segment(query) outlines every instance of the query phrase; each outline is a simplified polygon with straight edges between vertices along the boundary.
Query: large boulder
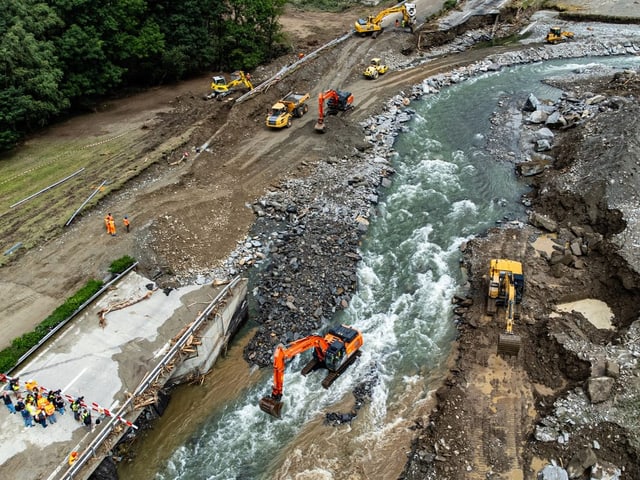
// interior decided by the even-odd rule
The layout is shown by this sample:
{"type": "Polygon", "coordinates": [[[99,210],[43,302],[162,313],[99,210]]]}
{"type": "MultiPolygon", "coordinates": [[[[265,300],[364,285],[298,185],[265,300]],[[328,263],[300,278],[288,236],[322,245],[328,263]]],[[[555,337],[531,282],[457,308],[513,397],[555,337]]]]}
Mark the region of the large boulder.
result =
{"type": "Polygon", "coordinates": [[[596,377],[594,378],[590,378],[587,383],[587,393],[592,403],[601,403],[609,399],[611,395],[611,391],[614,385],[615,381],[612,377],[596,377]]]}
{"type": "Polygon", "coordinates": [[[546,465],[538,474],[538,480],[569,480],[569,478],[566,470],[561,467],[554,465],[546,465]]]}
{"type": "Polygon", "coordinates": [[[621,480],[622,476],[621,469],[610,463],[605,461],[600,461],[592,467],[590,476],[590,480],[621,480]]]}
{"type": "Polygon", "coordinates": [[[598,459],[592,449],[586,448],[577,452],[571,459],[566,470],[570,479],[576,479],[583,478],[585,472],[596,463],[598,459]]]}
{"type": "Polygon", "coordinates": [[[529,222],[533,225],[539,228],[542,228],[550,232],[557,232],[558,227],[556,222],[550,218],[544,215],[540,214],[536,212],[532,212],[529,216],[529,222]]]}

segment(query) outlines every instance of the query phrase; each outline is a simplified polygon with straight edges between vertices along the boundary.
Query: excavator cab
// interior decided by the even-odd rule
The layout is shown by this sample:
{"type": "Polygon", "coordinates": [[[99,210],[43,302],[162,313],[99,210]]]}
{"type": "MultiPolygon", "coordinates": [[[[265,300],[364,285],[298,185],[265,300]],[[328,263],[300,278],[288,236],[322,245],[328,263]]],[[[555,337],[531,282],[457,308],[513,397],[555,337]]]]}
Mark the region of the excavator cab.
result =
{"type": "Polygon", "coordinates": [[[213,77],[212,78],[212,88],[216,85],[226,85],[226,80],[221,76],[215,76],[213,77]]]}
{"type": "Polygon", "coordinates": [[[325,364],[328,370],[333,371],[338,370],[346,357],[346,351],[343,343],[336,340],[331,343],[326,353],[325,360],[325,364]]]}

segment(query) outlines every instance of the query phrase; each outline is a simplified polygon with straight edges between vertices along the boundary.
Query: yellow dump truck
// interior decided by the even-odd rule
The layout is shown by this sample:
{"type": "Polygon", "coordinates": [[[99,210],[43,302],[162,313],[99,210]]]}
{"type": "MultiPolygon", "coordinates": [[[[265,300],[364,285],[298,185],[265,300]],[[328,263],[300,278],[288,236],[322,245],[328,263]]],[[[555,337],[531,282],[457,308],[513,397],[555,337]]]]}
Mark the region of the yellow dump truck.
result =
{"type": "Polygon", "coordinates": [[[306,102],[310,99],[310,93],[302,94],[291,92],[276,103],[272,107],[266,118],[266,126],[273,128],[291,127],[292,117],[300,118],[308,112],[308,106],[306,102]]]}

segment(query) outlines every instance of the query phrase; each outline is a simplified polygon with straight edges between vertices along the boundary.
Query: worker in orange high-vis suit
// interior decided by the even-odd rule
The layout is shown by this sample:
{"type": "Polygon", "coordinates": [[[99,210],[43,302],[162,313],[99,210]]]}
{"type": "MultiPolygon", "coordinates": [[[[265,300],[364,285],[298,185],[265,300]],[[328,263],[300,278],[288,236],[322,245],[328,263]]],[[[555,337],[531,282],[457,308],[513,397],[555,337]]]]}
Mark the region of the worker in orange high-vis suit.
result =
{"type": "Polygon", "coordinates": [[[123,221],[124,226],[127,233],[131,232],[130,231],[130,222],[127,216],[124,216],[123,221]]]}
{"type": "Polygon", "coordinates": [[[45,396],[40,396],[37,400],[37,408],[44,411],[46,406],[46,405],[50,403],[45,396]]]}
{"type": "Polygon", "coordinates": [[[48,401],[44,407],[44,411],[46,416],[47,421],[49,424],[53,424],[57,422],[57,421],[55,413],[55,408],[54,404],[48,401]]]}
{"type": "Polygon", "coordinates": [[[116,236],[116,230],[115,221],[112,216],[112,218],[109,221],[109,228],[108,232],[109,232],[111,236],[116,236]]]}
{"type": "Polygon", "coordinates": [[[113,217],[110,212],[105,216],[104,220],[105,222],[105,226],[108,234],[109,232],[110,234],[110,221],[113,220],[113,217]]]}

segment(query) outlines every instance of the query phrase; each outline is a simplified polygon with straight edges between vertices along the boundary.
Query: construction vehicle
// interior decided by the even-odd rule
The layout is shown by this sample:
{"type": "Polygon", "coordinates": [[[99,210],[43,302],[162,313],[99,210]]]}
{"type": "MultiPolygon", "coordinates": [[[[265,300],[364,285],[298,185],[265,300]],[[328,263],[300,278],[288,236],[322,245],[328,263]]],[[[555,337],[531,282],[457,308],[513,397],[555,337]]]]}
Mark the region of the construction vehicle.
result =
{"type": "Polygon", "coordinates": [[[314,127],[315,130],[320,133],[324,133],[325,129],[324,119],[325,117],[324,104],[327,100],[327,115],[335,114],[339,111],[345,111],[350,109],[353,105],[354,97],[350,92],[331,89],[319,94],[318,103],[318,119],[314,127]]]}
{"type": "Polygon", "coordinates": [[[498,310],[498,306],[505,309],[505,332],[499,336],[498,345],[498,354],[517,355],[521,345],[521,338],[513,333],[514,320],[520,319],[520,309],[524,291],[524,278],[522,264],[518,261],[503,259],[490,259],[489,282],[487,305],[487,314],[493,316],[498,310]]]}
{"type": "Polygon", "coordinates": [[[271,109],[266,118],[266,123],[267,127],[276,128],[291,127],[292,118],[299,118],[308,112],[308,104],[306,103],[310,97],[310,93],[302,94],[290,92],[271,107],[271,109]]]}
{"type": "Polygon", "coordinates": [[[388,8],[380,12],[375,16],[369,16],[365,19],[361,18],[355,22],[355,32],[361,36],[371,34],[374,39],[383,31],[382,21],[388,16],[395,13],[402,13],[402,28],[408,28],[412,33],[416,20],[416,4],[410,3],[404,3],[404,4],[388,8]]]}
{"type": "Polygon", "coordinates": [[[382,63],[381,58],[373,58],[368,66],[363,73],[364,76],[369,79],[377,79],[379,75],[385,74],[388,70],[388,66],[382,63]]]}
{"type": "Polygon", "coordinates": [[[363,338],[360,332],[349,326],[341,325],[335,328],[331,328],[326,335],[312,335],[292,342],[285,346],[281,344],[277,346],[274,352],[274,361],[273,384],[271,395],[263,397],[259,403],[261,410],[275,417],[280,418],[283,405],[282,401],[285,366],[285,362],[306,351],[313,348],[313,357],[301,371],[302,375],[306,375],[315,370],[322,368],[330,371],[321,384],[326,389],[351,365],[360,354],[360,349],[363,344],[363,338]]]}
{"type": "Polygon", "coordinates": [[[546,37],[546,42],[551,44],[555,44],[563,42],[568,40],[572,40],[574,37],[574,33],[569,31],[563,31],[561,27],[557,26],[552,26],[546,37]]]}
{"type": "Polygon", "coordinates": [[[250,81],[250,77],[242,71],[236,71],[231,74],[231,79],[228,83],[223,76],[216,76],[212,77],[211,89],[211,93],[205,96],[205,100],[214,98],[221,99],[230,94],[244,87],[250,91],[254,88],[250,81]]]}

